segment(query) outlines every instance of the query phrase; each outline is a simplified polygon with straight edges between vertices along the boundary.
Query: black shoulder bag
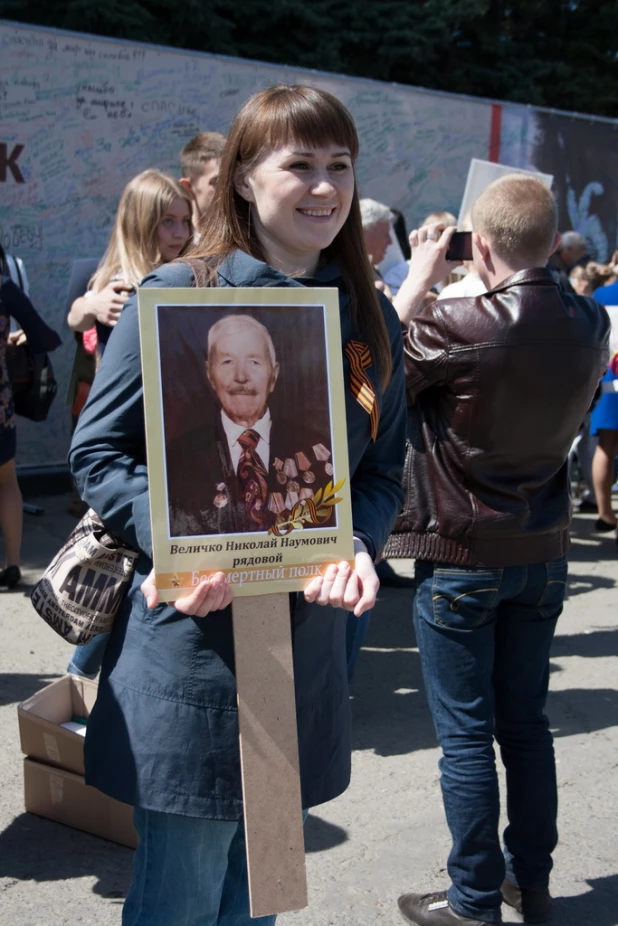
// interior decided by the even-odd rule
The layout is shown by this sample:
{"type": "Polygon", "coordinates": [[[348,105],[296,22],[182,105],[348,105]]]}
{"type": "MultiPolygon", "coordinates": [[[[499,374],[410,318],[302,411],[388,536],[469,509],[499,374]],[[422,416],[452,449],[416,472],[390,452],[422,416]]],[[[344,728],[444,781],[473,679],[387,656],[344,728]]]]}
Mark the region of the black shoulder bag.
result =
{"type": "MultiPolygon", "coordinates": [[[[25,344],[18,345],[6,343],[6,357],[8,374],[11,384],[15,413],[34,421],[42,421],[47,418],[49,410],[57,392],[57,384],[49,355],[45,349],[33,349],[30,332],[26,330],[27,340],[25,344]]],[[[3,279],[0,289],[0,304],[4,305],[6,312],[20,321],[20,316],[25,316],[30,321],[34,321],[39,329],[36,348],[46,344],[52,351],[60,342],[57,334],[44,323],[23,291],[11,279],[3,279]]]]}

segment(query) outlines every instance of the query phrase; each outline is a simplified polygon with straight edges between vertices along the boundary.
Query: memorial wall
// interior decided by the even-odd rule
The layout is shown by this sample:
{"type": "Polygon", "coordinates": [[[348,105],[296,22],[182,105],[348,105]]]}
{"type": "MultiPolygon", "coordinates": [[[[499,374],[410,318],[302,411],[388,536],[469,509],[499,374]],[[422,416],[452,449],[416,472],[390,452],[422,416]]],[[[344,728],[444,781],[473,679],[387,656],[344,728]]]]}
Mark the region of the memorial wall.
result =
{"type": "Polygon", "coordinates": [[[64,464],[69,441],[70,411],[64,401],[74,352],[73,334],[65,327],[67,288],[74,259],[102,256],[110,231],[120,192],[130,178],[147,167],[157,167],[179,177],[179,151],[199,130],[226,132],[239,106],[255,91],[278,82],[305,82],[328,89],[349,106],[362,139],[358,175],[361,196],[370,196],[403,211],[410,229],[430,211],[443,208],[458,213],[470,161],[474,157],[552,173],[561,211],[561,229],[574,228],[587,235],[602,261],[617,247],[618,168],[614,154],[617,122],[428,91],[416,88],[262,63],[70,33],[0,21],[0,240],[5,249],[23,258],[31,283],[31,298],[39,311],[62,335],[64,344],[52,357],[61,389],[47,422],[38,425],[18,420],[18,465],[25,466],[64,464]]]}

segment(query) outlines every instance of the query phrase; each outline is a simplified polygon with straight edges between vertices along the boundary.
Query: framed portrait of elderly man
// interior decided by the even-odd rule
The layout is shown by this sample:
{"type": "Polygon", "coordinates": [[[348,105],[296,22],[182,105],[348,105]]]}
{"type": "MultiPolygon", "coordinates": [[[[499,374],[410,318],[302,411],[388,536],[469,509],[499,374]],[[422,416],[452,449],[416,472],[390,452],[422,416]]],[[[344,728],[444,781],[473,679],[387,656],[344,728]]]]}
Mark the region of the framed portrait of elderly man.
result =
{"type": "Polygon", "coordinates": [[[354,561],[338,298],[334,289],[285,288],[142,289],[139,293],[139,304],[154,563],[157,586],[162,600],[171,600],[215,571],[224,571],[240,596],[299,590],[331,562],[354,561]]]}

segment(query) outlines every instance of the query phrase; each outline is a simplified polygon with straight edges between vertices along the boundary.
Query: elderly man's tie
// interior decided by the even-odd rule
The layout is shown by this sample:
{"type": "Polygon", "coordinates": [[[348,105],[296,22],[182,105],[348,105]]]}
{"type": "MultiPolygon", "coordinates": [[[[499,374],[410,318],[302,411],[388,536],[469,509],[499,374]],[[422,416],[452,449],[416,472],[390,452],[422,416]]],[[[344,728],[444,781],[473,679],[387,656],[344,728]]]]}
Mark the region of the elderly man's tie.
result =
{"type": "Polygon", "coordinates": [[[237,471],[241,494],[249,520],[258,527],[263,527],[268,519],[268,513],[266,503],[268,493],[267,480],[267,471],[256,449],[260,439],[259,433],[252,429],[246,429],[238,438],[238,442],[242,449],[237,471]]]}

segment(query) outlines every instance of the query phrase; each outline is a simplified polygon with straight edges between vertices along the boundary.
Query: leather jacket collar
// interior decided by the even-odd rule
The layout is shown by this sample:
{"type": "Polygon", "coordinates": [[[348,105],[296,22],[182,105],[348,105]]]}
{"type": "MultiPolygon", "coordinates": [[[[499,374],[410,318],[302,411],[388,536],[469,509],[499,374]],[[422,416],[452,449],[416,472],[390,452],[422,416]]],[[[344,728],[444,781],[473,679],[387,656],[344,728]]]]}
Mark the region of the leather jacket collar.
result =
{"type": "Polygon", "coordinates": [[[558,285],[549,269],[545,268],[532,268],[519,271],[511,275],[487,293],[486,295],[492,295],[503,291],[517,285],[531,284],[538,285],[550,285],[556,287],[558,285]]]}

